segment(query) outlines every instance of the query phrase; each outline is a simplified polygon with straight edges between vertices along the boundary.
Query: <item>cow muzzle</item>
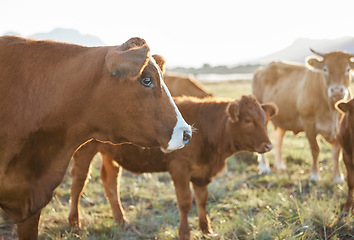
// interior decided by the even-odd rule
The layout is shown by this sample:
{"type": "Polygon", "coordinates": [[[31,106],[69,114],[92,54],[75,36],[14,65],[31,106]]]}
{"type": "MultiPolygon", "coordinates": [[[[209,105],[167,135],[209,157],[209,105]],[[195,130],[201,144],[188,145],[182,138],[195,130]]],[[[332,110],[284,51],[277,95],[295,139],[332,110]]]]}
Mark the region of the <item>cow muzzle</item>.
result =
{"type": "Polygon", "coordinates": [[[343,99],[344,100],[346,100],[348,97],[348,93],[349,93],[347,88],[343,85],[336,84],[331,86],[328,89],[328,94],[329,98],[330,98],[335,102],[336,102],[343,99]]]}
{"type": "Polygon", "coordinates": [[[182,148],[191,140],[192,136],[192,130],[191,126],[184,122],[184,120],[183,119],[182,126],[179,124],[178,123],[174,130],[170,141],[169,142],[167,148],[161,148],[161,149],[164,153],[168,153],[182,148]]]}
{"type": "Polygon", "coordinates": [[[257,150],[256,148],[256,152],[260,153],[264,153],[270,151],[273,147],[274,146],[270,143],[263,143],[257,150]]]}

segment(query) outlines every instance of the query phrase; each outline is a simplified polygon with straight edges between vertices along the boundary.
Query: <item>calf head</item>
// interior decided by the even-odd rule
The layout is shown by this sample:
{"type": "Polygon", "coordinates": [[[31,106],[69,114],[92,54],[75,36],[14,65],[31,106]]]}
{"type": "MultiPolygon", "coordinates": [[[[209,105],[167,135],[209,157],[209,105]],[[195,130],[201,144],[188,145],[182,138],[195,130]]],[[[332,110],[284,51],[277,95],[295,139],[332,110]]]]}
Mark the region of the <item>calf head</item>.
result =
{"type": "Polygon", "coordinates": [[[268,151],[272,149],[272,145],[267,134],[266,123],[270,118],[276,115],[277,111],[277,107],[272,104],[261,104],[256,100],[254,96],[250,95],[251,96],[244,96],[239,100],[232,102],[228,105],[227,112],[229,116],[228,130],[232,137],[232,144],[236,151],[245,150],[253,152],[263,153],[268,151]]]}
{"type": "Polygon", "coordinates": [[[322,58],[322,60],[315,58],[307,58],[307,64],[310,69],[322,73],[324,77],[325,83],[326,88],[327,86],[327,93],[332,106],[338,101],[343,99],[347,99],[349,92],[349,87],[351,80],[351,76],[350,71],[354,69],[354,64],[351,59],[354,56],[345,52],[332,52],[325,54],[320,53],[315,51],[311,49],[311,51],[322,58]]]}
{"type": "Polygon", "coordinates": [[[181,148],[188,142],[191,137],[191,127],[184,121],[169,92],[162,78],[162,73],[161,69],[164,69],[164,61],[162,57],[156,57],[157,61],[150,55],[149,48],[143,39],[137,38],[132,38],[120,46],[115,47],[108,50],[103,68],[103,76],[101,80],[100,85],[93,96],[91,116],[90,116],[96,129],[96,134],[95,138],[102,141],[109,141],[113,143],[130,142],[145,147],[155,147],[159,146],[165,151],[172,151],[181,148]]]}

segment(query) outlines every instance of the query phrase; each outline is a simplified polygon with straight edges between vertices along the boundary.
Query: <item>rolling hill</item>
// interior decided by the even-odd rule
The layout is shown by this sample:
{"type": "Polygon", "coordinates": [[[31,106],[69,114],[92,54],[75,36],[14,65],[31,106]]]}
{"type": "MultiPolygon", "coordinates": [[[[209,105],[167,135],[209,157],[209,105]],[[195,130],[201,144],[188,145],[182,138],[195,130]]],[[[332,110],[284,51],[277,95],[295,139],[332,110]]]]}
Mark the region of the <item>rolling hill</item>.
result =
{"type": "Polygon", "coordinates": [[[310,48],[322,53],[326,53],[332,51],[346,51],[354,54],[354,37],[342,37],[344,38],[330,39],[319,39],[313,40],[315,39],[300,38],[296,40],[288,47],[271,54],[261,57],[249,62],[248,64],[266,64],[273,60],[284,60],[297,62],[304,63],[306,57],[314,54],[310,50],[310,48]]]}

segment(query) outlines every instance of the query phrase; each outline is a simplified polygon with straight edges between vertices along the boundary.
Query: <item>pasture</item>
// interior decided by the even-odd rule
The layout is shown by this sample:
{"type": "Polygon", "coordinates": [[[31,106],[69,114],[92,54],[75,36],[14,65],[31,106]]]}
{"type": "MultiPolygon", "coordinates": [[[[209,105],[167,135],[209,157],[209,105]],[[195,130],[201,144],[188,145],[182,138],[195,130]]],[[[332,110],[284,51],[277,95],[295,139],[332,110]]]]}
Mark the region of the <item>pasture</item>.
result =
{"type": "MultiPolygon", "coordinates": [[[[322,179],[319,183],[308,182],[311,165],[311,153],[305,136],[302,132],[296,136],[288,132],[285,137],[284,142],[283,154],[287,161],[287,171],[279,173],[273,171],[271,175],[258,175],[256,155],[244,152],[231,156],[228,160],[227,169],[215,179],[209,186],[209,195],[207,208],[215,235],[203,235],[199,229],[196,210],[194,205],[189,216],[191,227],[192,239],[354,239],[354,219],[352,215],[343,218],[339,217],[346,199],[347,191],[346,183],[336,185],[332,183],[333,164],[331,160],[330,145],[320,141],[321,150],[319,165],[322,179]]],[[[85,189],[81,200],[80,217],[82,226],[80,230],[70,229],[68,222],[69,204],[71,179],[68,172],[63,182],[55,191],[53,199],[43,210],[40,222],[39,231],[41,239],[142,239],[177,239],[179,218],[173,183],[167,173],[163,173],[136,175],[124,171],[121,180],[121,201],[130,224],[123,229],[113,221],[109,204],[104,196],[100,178],[100,158],[97,154],[91,168],[91,178],[85,189]]],[[[251,93],[250,82],[246,81],[235,82],[213,83],[204,84],[205,88],[216,96],[237,98],[242,95],[251,93]]],[[[11,239],[15,234],[13,223],[9,220],[0,218],[0,239],[11,239]]],[[[272,166],[273,155],[272,151],[266,154],[272,166]]],[[[341,160],[341,171],[346,174],[344,165],[341,160]]],[[[270,138],[273,128],[269,125],[270,138]]]]}

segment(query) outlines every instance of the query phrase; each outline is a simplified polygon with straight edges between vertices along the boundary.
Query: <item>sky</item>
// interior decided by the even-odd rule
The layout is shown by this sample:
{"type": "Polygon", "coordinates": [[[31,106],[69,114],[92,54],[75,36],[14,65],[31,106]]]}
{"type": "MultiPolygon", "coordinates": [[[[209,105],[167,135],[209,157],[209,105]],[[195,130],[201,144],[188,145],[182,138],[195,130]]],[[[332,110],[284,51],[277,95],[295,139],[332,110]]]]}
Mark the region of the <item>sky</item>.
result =
{"type": "Polygon", "coordinates": [[[141,37],[146,40],[153,54],[160,54],[166,59],[167,67],[183,66],[188,67],[198,67],[204,64],[217,65],[233,65],[264,56],[289,46],[298,38],[325,39],[332,39],[349,36],[354,36],[354,0],[348,0],[213,0],[180,0],[176,1],[164,0],[102,0],[98,1],[86,0],[63,0],[59,1],[39,0],[1,0],[0,5],[0,35],[10,32],[15,32],[24,37],[37,33],[49,32],[56,28],[69,28],[78,30],[82,34],[90,34],[98,37],[107,45],[119,45],[132,37],[141,37]]]}

